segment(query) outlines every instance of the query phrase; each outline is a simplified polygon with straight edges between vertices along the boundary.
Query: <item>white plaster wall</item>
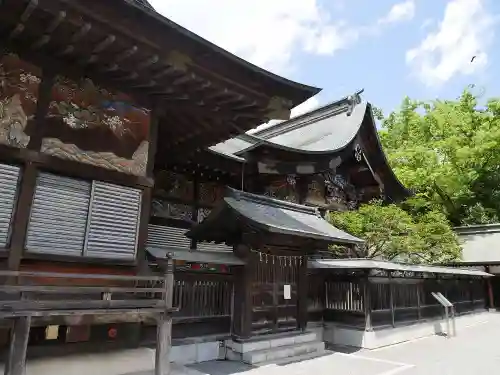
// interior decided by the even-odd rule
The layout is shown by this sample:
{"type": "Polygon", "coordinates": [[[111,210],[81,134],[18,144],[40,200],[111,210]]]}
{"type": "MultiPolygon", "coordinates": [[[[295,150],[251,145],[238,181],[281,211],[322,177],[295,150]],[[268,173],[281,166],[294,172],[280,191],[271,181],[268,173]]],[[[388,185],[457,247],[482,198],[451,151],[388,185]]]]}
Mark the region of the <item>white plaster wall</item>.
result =
{"type": "MultiPolygon", "coordinates": [[[[416,324],[408,326],[398,327],[366,332],[365,331],[339,326],[332,323],[325,324],[324,333],[325,342],[337,345],[345,345],[369,349],[373,349],[385,346],[392,345],[432,335],[446,333],[447,329],[445,320],[440,319],[435,321],[416,324]]],[[[476,324],[488,320],[489,312],[469,315],[456,318],[456,325],[457,333],[459,336],[461,330],[467,326],[476,324]]]]}
{"type": "Polygon", "coordinates": [[[462,260],[468,262],[495,262],[500,261],[500,232],[487,232],[483,233],[463,234],[457,233],[462,247],[462,260]]]}

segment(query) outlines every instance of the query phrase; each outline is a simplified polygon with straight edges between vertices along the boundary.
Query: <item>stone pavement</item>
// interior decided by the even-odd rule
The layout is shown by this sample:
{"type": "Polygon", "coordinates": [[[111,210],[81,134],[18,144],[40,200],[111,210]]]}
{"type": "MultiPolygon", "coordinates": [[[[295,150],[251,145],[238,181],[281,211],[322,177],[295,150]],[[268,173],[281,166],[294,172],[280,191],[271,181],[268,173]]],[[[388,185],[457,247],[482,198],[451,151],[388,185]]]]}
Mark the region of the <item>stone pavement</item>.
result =
{"type": "MultiPolygon", "coordinates": [[[[485,321],[475,325],[458,331],[457,337],[450,338],[434,336],[384,348],[373,350],[338,350],[318,358],[282,365],[271,365],[260,367],[253,367],[234,362],[224,361],[212,361],[186,367],[174,366],[173,375],[321,375],[325,374],[366,375],[482,375],[500,373],[500,314],[493,313],[485,315],[485,321]]],[[[53,375],[57,374],[72,375],[153,375],[154,349],[138,349],[114,353],[108,353],[34,361],[28,362],[27,375],[53,375]]],[[[2,369],[0,364],[0,374],[2,369]]]]}
{"type": "Polygon", "coordinates": [[[231,368],[231,364],[226,362],[208,362],[191,366],[190,367],[205,375],[303,375],[319,375],[336,373],[350,375],[484,375],[500,373],[500,314],[494,313],[486,315],[485,321],[478,324],[458,331],[457,337],[449,338],[438,336],[433,336],[401,344],[374,350],[345,350],[334,352],[323,357],[282,366],[274,365],[258,368],[231,368]]]}

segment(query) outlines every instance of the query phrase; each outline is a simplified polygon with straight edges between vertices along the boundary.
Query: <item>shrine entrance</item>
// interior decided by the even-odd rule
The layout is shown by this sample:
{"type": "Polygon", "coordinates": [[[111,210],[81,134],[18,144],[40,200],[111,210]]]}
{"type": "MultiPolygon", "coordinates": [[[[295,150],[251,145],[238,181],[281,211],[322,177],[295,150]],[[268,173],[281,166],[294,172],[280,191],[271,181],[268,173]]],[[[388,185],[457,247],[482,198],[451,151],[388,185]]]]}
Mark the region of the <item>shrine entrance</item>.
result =
{"type": "Polygon", "coordinates": [[[256,335],[294,330],[298,328],[298,315],[299,311],[298,300],[298,293],[299,273],[304,257],[300,256],[280,255],[275,255],[253,252],[252,256],[254,264],[252,279],[252,334],[256,335]]]}
{"type": "Polygon", "coordinates": [[[243,261],[245,265],[234,268],[234,297],[232,319],[232,339],[241,342],[268,335],[297,330],[303,331],[307,330],[308,310],[308,256],[310,252],[328,248],[331,243],[355,244],[363,241],[337,229],[324,220],[315,208],[281,201],[232,189],[228,189],[225,197],[207,218],[186,233],[187,237],[199,241],[232,244],[234,254],[243,261]]]}

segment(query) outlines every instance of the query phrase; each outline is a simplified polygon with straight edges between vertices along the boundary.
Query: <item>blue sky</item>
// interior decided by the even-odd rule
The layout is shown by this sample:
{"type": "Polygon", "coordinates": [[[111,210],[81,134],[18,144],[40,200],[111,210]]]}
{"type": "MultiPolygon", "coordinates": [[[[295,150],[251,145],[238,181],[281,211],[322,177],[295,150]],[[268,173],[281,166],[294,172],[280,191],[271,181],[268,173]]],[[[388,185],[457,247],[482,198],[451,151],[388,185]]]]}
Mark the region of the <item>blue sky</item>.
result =
{"type": "Polygon", "coordinates": [[[494,36],[499,27],[500,0],[260,0],[149,0],[160,13],[222,47],[258,65],[291,79],[323,88],[323,92],[294,111],[295,115],[349,94],[361,88],[366,89],[363,97],[382,109],[386,114],[397,107],[405,95],[417,99],[456,98],[467,84],[473,84],[485,91],[487,96],[500,96],[500,41],[494,36]]]}

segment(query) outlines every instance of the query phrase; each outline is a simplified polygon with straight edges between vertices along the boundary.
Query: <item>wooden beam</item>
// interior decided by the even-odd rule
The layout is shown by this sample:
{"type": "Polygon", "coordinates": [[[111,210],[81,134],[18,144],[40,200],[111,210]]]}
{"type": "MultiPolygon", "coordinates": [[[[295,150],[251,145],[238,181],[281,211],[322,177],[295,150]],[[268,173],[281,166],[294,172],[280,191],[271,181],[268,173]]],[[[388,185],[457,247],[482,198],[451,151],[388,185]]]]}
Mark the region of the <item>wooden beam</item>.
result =
{"type": "Polygon", "coordinates": [[[149,269],[146,251],[146,246],[148,235],[148,228],[150,220],[151,212],[151,207],[153,195],[153,187],[148,187],[143,189],[142,195],[140,216],[139,221],[139,226],[137,244],[137,253],[136,257],[137,269],[139,274],[147,274],[149,271],[149,269]]]}

